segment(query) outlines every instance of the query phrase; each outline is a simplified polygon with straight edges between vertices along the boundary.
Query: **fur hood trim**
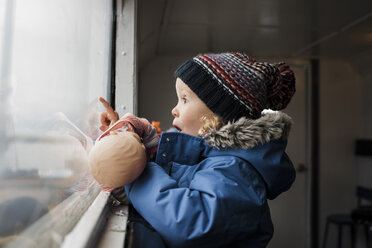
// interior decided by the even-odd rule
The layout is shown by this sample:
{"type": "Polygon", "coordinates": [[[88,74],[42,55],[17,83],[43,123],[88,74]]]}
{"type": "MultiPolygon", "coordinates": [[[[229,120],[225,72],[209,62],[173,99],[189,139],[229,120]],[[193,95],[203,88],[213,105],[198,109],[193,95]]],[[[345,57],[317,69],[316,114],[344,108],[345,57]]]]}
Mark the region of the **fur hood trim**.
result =
{"type": "Polygon", "coordinates": [[[292,118],[283,112],[273,111],[263,112],[261,117],[257,119],[250,119],[243,117],[234,122],[230,122],[217,130],[214,129],[205,134],[204,138],[207,144],[218,149],[250,149],[260,144],[264,144],[270,141],[280,139],[287,139],[289,135],[290,129],[293,123],[292,118]]]}

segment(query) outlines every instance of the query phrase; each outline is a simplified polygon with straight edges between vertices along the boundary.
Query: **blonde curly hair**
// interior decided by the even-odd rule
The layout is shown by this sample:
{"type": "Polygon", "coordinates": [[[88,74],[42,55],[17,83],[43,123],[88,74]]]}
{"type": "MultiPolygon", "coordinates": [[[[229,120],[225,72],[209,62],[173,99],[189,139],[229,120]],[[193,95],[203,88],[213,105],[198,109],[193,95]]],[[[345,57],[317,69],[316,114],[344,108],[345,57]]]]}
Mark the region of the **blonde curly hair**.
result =
{"type": "Polygon", "coordinates": [[[203,116],[201,119],[201,121],[202,125],[198,132],[199,137],[200,136],[204,135],[210,131],[211,130],[217,130],[221,128],[221,127],[225,125],[225,121],[220,117],[216,115],[212,115],[214,116],[203,116]]]}

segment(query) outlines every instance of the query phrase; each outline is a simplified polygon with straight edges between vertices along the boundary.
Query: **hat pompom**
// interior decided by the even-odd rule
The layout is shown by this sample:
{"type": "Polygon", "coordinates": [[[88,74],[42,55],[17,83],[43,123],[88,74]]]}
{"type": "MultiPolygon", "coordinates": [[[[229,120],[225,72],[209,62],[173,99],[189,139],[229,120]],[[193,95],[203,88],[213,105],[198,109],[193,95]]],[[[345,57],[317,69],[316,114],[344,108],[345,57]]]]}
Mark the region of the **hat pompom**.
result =
{"type": "Polygon", "coordinates": [[[281,110],[285,108],[289,103],[296,90],[295,85],[295,77],[294,73],[287,64],[283,62],[278,62],[280,63],[273,64],[277,69],[274,77],[272,82],[267,86],[267,95],[266,108],[274,110],[281,110]]]}

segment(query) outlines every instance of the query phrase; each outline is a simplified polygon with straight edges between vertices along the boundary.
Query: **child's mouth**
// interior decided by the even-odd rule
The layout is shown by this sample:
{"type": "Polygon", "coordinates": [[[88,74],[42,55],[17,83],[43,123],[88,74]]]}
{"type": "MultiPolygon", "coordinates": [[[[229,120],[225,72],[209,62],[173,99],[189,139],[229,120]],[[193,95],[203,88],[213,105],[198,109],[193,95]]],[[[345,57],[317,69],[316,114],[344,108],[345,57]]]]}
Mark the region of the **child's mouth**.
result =
{"type": "Polygon", "coordinates": [[[175,128],[180,132],[182,131],[178,126],[174,125],[172,126],[175,128]]]}

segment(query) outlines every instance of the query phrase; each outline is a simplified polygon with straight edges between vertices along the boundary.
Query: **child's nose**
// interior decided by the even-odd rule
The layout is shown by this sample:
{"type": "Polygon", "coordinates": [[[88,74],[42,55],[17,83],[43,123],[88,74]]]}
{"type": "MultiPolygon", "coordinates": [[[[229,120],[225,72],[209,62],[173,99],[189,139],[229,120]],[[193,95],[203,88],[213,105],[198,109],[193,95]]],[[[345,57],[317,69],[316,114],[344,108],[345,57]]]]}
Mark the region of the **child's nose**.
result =
{"type": "Polygon", "coordinates": [[[176,105],[172,110],[171,112],[174,117],[177,117],[178,116],[178,112],[177,107],[176,105]]]}

